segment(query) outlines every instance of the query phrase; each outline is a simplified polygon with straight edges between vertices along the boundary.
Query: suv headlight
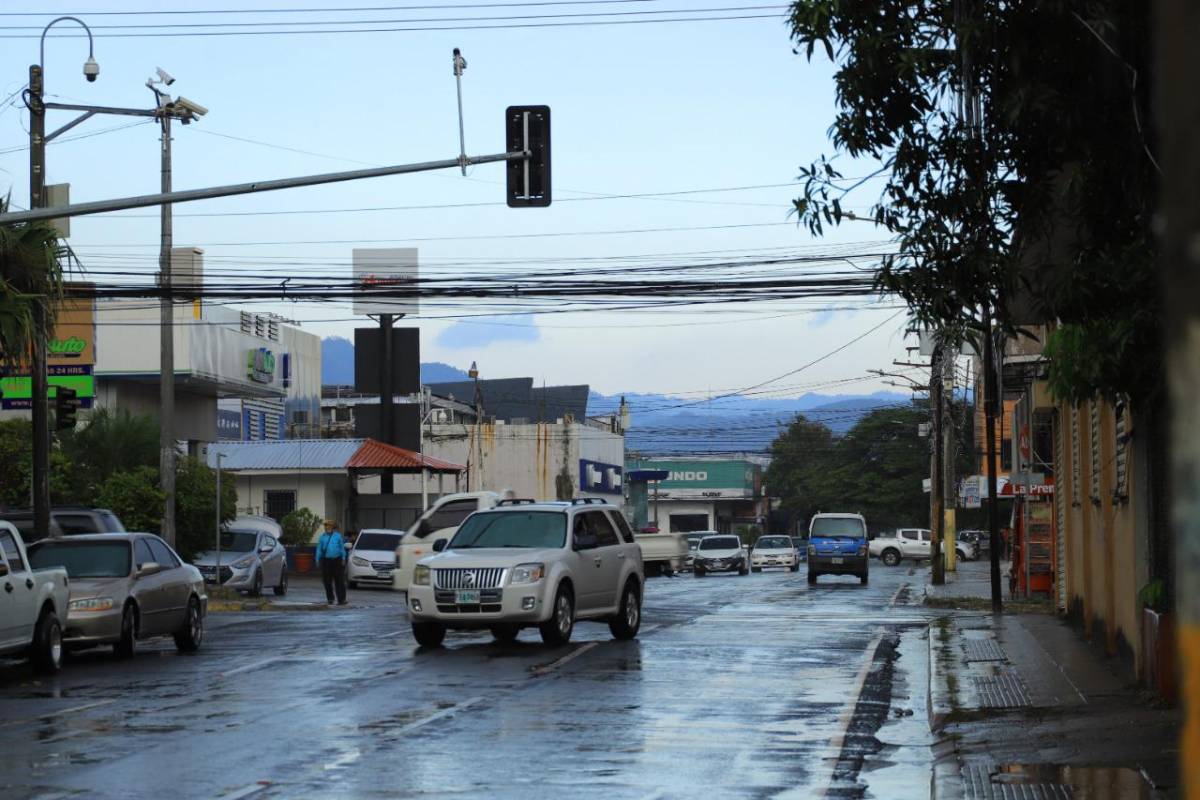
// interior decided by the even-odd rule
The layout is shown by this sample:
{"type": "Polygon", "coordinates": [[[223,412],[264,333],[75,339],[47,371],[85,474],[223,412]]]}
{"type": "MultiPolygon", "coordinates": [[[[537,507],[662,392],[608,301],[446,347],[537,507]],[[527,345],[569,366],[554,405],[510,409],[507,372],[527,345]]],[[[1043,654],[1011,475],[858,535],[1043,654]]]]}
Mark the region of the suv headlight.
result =
{"type": "Polygon", "coordinates": [[[430,585],[430,569],[427,565],[417,564],[414,570],[412,583],[416,585],[426,586],[430,585]]]}
{"type": "Polygon", "coordinates": [[[114,604],[112,598],[89,598],[83,599],[73,600],[69,602],[69,611],[84,611],[95,612],[111,610],[114,604]]]}
{"type": "Polygon", "coordinates": [[[540,580],[545,576],[545,568],[543,563],[527,563],[525,564],[520,564],[513,568],[510,579],[510,584],[530,584],[535,583],[540,580]]]}
{"type": "Polygon", "coordinates": [[[369,566],[370,562],[367,560],[357,556],[352,556],[351,561],[354,565],[361,566],[369,566]]]}

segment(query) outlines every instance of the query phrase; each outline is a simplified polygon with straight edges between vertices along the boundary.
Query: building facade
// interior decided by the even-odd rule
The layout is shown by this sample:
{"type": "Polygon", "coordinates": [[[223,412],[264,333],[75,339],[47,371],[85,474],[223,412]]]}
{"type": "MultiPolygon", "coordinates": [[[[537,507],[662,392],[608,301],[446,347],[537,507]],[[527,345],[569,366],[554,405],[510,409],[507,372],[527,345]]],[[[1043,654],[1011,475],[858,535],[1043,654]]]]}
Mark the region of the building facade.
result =
{"type": "Polygon", "coordinates": [[[769,513],[768,502],[763,486],[761,464],[745,459],[714,457],[653,457],[628,459],[625,464],[627,470],[666,470],[669,474],[668,479],[649,484],[649,522],[660,530],[674,532],[711,531],[739,533],[747,527],[761,533],[769,513]]]}

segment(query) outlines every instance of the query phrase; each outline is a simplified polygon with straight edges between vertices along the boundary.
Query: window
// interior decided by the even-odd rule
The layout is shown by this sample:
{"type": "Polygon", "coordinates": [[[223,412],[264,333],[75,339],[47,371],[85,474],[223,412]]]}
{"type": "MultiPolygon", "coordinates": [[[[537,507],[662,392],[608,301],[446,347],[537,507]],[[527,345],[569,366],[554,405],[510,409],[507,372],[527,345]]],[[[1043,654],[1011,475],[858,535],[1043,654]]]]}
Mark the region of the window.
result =
{"type": "Polygon", "coordinates": [[[902,530],[901,533],[902,538],[912,541],[917,541],[919,537],[918,532],[914,530],[902,530]]]}
{"type": "Polygon", "coordinates": [[[154,557],[145,538],[137,538],[134,546],[135,564],[139,568],[144,564],[149,563],[154,561],[154,557]]]}
{"type": "Polygon", "coordinates": [[[615,530],[604,511],[592,511],[582,514],[587,520],[588,531],[596,537],[598,547],[606,547],[615,546],[620,543],[615,530]]]}
{"type": "Polygon", "coordinates": [[[931,531],[920,531],[920,540],[924,543],[931,543],[931,531]]]}
{"type": "Polygon", "coordinates": [[[112,513],[108,511],[99,511],[98,515],[107,532],[125,532],[125,528],[118,518],[112,513]]]}
{"type": "Polygon", "coordinates": [[[73,579],[128,577],[130,570],[130,544],[126,541],[102,542],[87,541],[46,540],[29,549],[30,564],[36,569],[62,567],[66,569],[69,577],[73,579]]]}
{"type": "Polygon", "coordinates": [[[616,511],[611,513],[615,520],[623,540],[627,543],[635,542],[634,535],[630,526],[625,518],[624,514],[619,511],[616,511]]]}
{"type": "Polygon", "coordinates": [[[1071,409],[1071,453],[1072,473],[1071,500],[1073,506],[1078,507],[1080,503],[1081,473],[1081,452],[1079,422],[1079,410],[1077,405],[1073,405],[1071,409]]]}
{"type": "Polygon", "coordinates": [[[1099,404],[1095,398],[1090,403],[1090,453],[1091,473],[1090,480],[1091,490],[1090,494],[1092,502],[1096,505],[1100,505],[1101,490],[1100,486],[1101,476],[1101,470],[1099,404]]]}
{"type": "Polygon", "coordinates": [[[147,541],[155,562],[166,568],[174,568],[180,566],[178,561],[165,543],[159,539],[155,538],[148,538],[147,541]]]}
{"type": "Polygon", "coordinates": [[[87,514],[63,513],[57,513],[53,515],[62,530],[63,534],[67,536],[100,532],[93,517],[87,514]]]}
{"type": "Polygon", "coordinates": [[[276,544],[276,538],[269,536],[264,536],[263,541],[263,547],[265,547],[273,549],[276,544]]]}
{"type": "Polygon", "coordinates": [[[296,509],[296,492],[292,490],[264,490],[264,506],[266,515],[278,522],[282,522],[282,518],[296,509]]]}
{"type": "Polygon", "coordinates": [[[1116,483],[1114,491],[1114,497],[1118,503],[1127,501],[1128,455],[1128,442],[1127,407],[1124,402],[1119,402],[1114,410],[1114,443],[1116,483]]]}
{"type": "Polygon", "coordinates": [[[0,548],[2,548],[12,572],[24,572],[25,566],[13,535],[8,531],[0,531],[0,548]]]}
{"type": "Polygon", "coordinates": [[[460,526],[467,517],[477,509],[477,501],[473,499],[464,499],[447,503],[434,511],[428,518],[428,525],[430,530],[436,530],[460,526]]]}

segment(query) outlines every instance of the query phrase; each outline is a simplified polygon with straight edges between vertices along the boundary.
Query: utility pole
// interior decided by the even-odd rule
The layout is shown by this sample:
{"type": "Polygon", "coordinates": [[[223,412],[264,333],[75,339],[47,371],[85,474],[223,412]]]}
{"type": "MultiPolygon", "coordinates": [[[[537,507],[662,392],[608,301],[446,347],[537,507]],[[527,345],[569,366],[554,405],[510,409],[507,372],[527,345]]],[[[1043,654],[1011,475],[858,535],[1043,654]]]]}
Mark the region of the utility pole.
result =
{"type": "MultiPolygon", "coordinates": [[[[380,435],[385,444],[394,445],[393,415],[394,405],[393,374],[393,314],[381,314],[379,318],[381,343],[380,384],[380,406],[379,410],[380,428],[380,435]]],[[[392,494],[394,489],[393,474],[385,469],[381,476],[381,494],[392,494]]]]}
{"type": "Polygon", "coordinates": [[[1168,435],[1171,476],[1168,484],[1176,553],[1174,599],[1178,621],[1176,633],[1184,719],[1178,762],[1181,771],[1182,797],[1192,800],[1200,798],[1200,571],[1200,427],[1197,409],[1200,396],[1200,310],[1194,301],[1200,289],[1200,260],[1196,246],[1200,239],[1200,102],[1190,78],[1200,73],[1200,52],[1195,45],[1200,33],[1200,8],[1191,0],[1164,0],[1157,4],[1155,43],[1158,123],[1157,132],[1162,149],[1161,203],[1163,259],[1162,279],[1166,321],[1163,339],[1167,350],[1165,367],[1169,384],[1170,425],[1168,435]]]}
{"type": "Polygon", "coordinates": [[[941,380],[943,384],[942,393],[942,424],[943,468],[944,484],[943,551],[945,555],[945,570],[952,572],[956,571],[956,519],[957,491],[955,471],[955,428],[953,419],[954,375],[957,352],[952,348],[946,348],[943,357],[941,380]]]}
{"type": "MultiPolygon", "coordinates": [[[[47,342],[42,332],[47,322],[41,305],[35,305],[34,320],[35,334],[33,338],[31,361],[31,418],[33,438],[32,447],[32,494],[35,537],[39,539],[52,535],[50,527],[49,472],[49,458],[50,440],[48,406],[47,342]]],[[[30,210],[45,206],[45,108],[43,100],[44,87],[42,66],[38,64],[29,67],[30,153],[30,210]]]]}
{"type": "Polygon", "coordinates": [[[994,343],[989,305],[985,303],[982,310],[984,329],[983,363],[986,452],[985,460],[987,477],[991,596],[993,612],[998,613],[1002,610],[1002,599],[1000,573],[1000,545],[997,472],[998,466],[996,447],[996,422],[997,408],[1001,402],[1002,394],[999,382],[1000,372],[996,363],[994,343]]]}
{"type": "MultiPolygon", "coordinates": [[[[176,544],[175,523],[175,459],[176,453],[175,424],[174,325],[174,299],[171,293],[171,252],[173,240],[171,203],[163,203],[160,207],[160,282],[163,292],[160,302],[160,373],[160,487],[164,497],[161,535],[173,548],[176,544]]],[[[171,117],[164,113],[161,117],[161,191],[165,194],[172,190],[171,133],[171,117]]]]}
{"type": "Polygon", "coordinates": [[[944,347],[939,338],[932,355],[930,386],[930,399],[932,428],[930,440],[931,448],[931,476],[930,480],[931,500],[931,559],[932,581],[934,585],[945,584],[945,568],[941,554],[941,548],[944,512],[943,473],[944,469],[942,440],[943,434],[942,403],[942,380],[941,376],[944,353],[944,347]]]}

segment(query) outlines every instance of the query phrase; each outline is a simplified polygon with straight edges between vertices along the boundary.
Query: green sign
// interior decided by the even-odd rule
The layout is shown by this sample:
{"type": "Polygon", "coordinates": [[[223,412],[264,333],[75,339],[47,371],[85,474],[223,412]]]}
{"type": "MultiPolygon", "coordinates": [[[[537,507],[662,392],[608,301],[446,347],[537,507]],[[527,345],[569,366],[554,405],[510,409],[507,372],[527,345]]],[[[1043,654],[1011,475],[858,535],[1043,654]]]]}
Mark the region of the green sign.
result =
{"type": "MultiPolygon", "coordinates": [[[[86,408],[91,407],[91,401],[95,394],[95,379],[91,372],[91,366],[71,367],[52,367],[48,368],[48,398],[53,399],[56,395],[56,387],[61,386],[74,389],[82,407],[86,408]]],[[[32,380],[29,375],[0,377],[0,394],[5,409],[29,408],[32,397],[32,380]]]]}
{"type": "Polygon", "coordinates": [[[755,475],[758,468],[754,463],[740,460],[718,461],[690,460],[652,460],[627,461],[625,470],[667,470],[670,474],[667,479],[657,484],[660,490],[685,489],[732,489],[752,492],[755,485],[755,475]]]}

